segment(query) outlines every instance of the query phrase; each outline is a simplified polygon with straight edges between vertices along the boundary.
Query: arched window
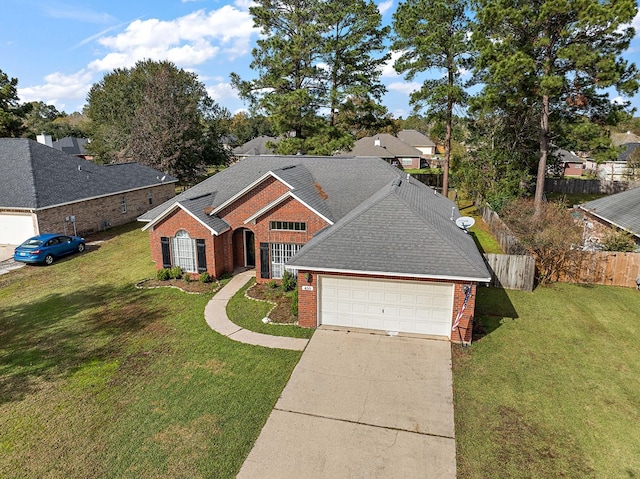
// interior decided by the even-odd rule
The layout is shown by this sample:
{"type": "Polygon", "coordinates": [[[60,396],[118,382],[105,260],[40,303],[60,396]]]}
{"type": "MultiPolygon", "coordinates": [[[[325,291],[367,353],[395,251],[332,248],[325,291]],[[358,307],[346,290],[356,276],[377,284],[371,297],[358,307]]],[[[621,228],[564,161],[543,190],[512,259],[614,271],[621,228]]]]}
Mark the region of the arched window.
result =
{"type": "Polygon", "coordinates": [[[190,237],[187,231],[183,230],[179,230],[174,238],[172,238],[172,250],[173,264],[181,267],[184,272],[197,272],[196,241],[190,237]]]}

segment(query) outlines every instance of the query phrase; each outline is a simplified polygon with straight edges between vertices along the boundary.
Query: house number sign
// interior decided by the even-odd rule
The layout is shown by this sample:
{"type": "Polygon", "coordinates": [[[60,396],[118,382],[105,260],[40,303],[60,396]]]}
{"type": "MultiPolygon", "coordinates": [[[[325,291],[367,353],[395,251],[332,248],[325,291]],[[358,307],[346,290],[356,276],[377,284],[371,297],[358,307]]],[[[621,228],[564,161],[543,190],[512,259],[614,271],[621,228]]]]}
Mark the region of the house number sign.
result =
{"type": "Polygon", "coordinates": [[[302,288],[303,291],[313,291],[314,287],[309,285],[303,285],[302,288]]]}

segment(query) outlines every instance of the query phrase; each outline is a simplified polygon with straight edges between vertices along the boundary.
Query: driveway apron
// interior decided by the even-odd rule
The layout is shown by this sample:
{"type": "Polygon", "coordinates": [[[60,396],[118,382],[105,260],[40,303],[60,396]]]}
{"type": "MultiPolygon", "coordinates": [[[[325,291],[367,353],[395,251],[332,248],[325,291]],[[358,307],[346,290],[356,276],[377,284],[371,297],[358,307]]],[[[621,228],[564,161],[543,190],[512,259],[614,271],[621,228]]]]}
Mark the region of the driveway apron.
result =
{"type": "Polygon", "coordinates": [[[321,328],[315,332],[237,478],[455,478],[456,472],[451,362],[451,347],[448,341],[326,329],[321,328]]]}

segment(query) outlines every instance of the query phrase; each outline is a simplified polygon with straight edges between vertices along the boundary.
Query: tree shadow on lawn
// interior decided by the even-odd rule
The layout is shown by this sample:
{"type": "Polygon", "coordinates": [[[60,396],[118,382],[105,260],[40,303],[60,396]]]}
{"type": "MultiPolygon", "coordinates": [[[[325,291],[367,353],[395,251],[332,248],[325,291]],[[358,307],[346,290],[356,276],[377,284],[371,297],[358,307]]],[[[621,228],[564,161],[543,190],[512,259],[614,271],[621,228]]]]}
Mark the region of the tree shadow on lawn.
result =
{"type": "Polygon", "coordinates": [[[473,341],[477,341],[496,330],[506,318],[513,319],[518,318],[518,314],[504,288],[492,287],[479,287],[477,289],[475,311],[475,319],[473,329],[473,341]]]}
{"type": "Polygon", "coordinates": [[[149,301],[144,301],[145,292],[128,287],[116,288],[105,285],[95,285],[89,288],[82,288],[67,294],[53,293],[35,301],[25,302],[15,306],[0,307],[0,404],[11,401],[18,401],[41,387],[42,382],[66,377],[92,361],[115,358],[124,344],[117,337],[142,330],[162,316],[163,312],[160,307],[149,307],[149,301]]]}

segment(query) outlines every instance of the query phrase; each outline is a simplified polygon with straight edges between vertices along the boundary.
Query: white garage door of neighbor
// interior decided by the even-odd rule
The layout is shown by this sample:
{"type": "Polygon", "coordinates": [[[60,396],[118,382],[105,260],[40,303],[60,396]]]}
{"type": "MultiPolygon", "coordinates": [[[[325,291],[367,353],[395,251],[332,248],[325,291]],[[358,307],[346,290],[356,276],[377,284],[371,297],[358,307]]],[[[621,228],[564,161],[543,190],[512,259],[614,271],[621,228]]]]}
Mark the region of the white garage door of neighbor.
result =
{"type": "Polygon", "coordinates": [[[35,235],[34,220],[32,215],[7,214],[5,213],[0,215],[0,244],[19,245],[27,239],[35,235]]]}
{"type": "Polygon", "coordinates": [[[451,284],[410,281],[391,281],[351,278],[333,276],[321,276],[320,281],[320,323],[326,325],[415,333],[450,337],[451,328],[454,290],[451,284]]]}

